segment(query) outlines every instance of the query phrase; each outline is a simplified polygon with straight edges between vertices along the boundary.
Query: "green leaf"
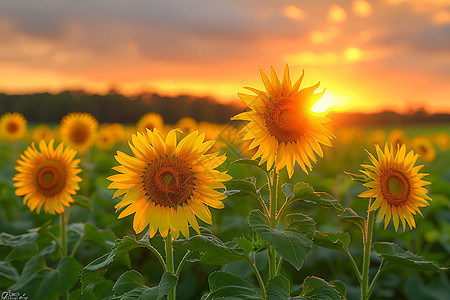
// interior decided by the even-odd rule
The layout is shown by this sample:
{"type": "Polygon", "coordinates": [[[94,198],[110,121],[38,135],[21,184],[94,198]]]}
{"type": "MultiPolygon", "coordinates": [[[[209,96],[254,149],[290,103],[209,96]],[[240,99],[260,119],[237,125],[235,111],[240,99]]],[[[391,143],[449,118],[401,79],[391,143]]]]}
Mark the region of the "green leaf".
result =
{"type": "Polygon", "coordinates": [[[119,294],[111,299],[140,299],[144,300],[149,299],[160,300],[167,296],[172,288],[176,285],[178,279],[174,274],[166,272],[162,276],[159,285],[151,288],[144,284],[144,279],[141,274],[133,270],[127,272],[120,276],[113,288],[115,292],[119,294]],[[128,288],[132,288],[131,290],[127,290],[128,288]]]}
{"type": "MultiPolygon", "coordinates": [[[[304,280],[301,293],[298,299],[323,300],[331,300],[344,299],[341,295],[339,290],[334,286],[322,279],[317,277],[311,276],[313,277],[308,277],[304,280]]],[[[343,286],[339,285],[340,289],[343,286]]]]}
{"type": "Polygon", "coordinates": [[[343,171],[345,174],[349,176],[352,181],[358,181],[356,182],[366,183],[368,181],[368,177],[363,174],[355,174],[350,172],[344,171],[343,171]]]}
{"type": "Polygon", "coordinates": [[[314,239],[314,244],[321,247],[346,253],[349,246],[350,240],[350,235],[346,232],[336,232],[338,233],[316,231],[314,239]]]}
{"type": "Polygon", "coordinates": [[[375,251],[383,258],[389,262],[393,266],[424,271],[434,271],[447,270],[448,268],[444,267],[440,267],[433,262],[427,260],[427,259],[420,256],[404,250],[397,245],[393,243],[387,242],[374,242],[373,245],[375,251]]]}
{"type": "Polygon", "coordinates": [[[37,292],[34,297],[36,299],[52,299],[57,297],[65,293],[65,291],[70,290],[78,281],[78,276],[81,269],[81,265],[72,257],[65,257],[60,260],[56,269],[48,273],[42,281],[39,286],[37,292]]]}
{"type": "Polygon", "coordinates": [[[153,299],[158,300],[162,299],[169,294],[170,290],[177,284],[178,279],[174,274],[167,272],[165,272],[162,276],[159,285],[155,287],[153,287],[145,291],[140,299],[144,300],[147,299],[153,299]]]}
{"type": "Polygon", "coordinates": [[[286,205],[290,205],[292,203],[296,201],[303,201],[303,202],[321,206],[327,208],[332,207],[339,211],[339,213],[343,213],[344,209],[340,203],[330,195],[326,193],[320,192],[315,192],[312,187],[308,183],[300,182],[294,185],[290,184],[283,184],[282,189],[288,199],[286,205]]]}
{"type": "Polygon", "coordinates": [[[80,195],[75,195],[77,196],[73,196],[74,201],[72,205],[78,206],[86,209],[92,212],[94,212],[94,207],[92,202],[90,199],[90,198],[80,195]]]}
{"type": "Polygon", "coordinates": [[[19,277],[19,275],[15,268],[8,262],[4,261],[0,261],[0,276],[7,278],[14,281],[17,281],[19,277]]]}
{"type": "Polygon", "coordinates": [[[268,178],[270,178],[269,171],[267,171],[267,163],[259,164],[259,161],[244,158],[231,162],[233,163],[237,163],[241,164],[250,165],[255,167],[259,169],[265,173],[268,178]]]}
{"type": "Polygon", "coordinates": [[[122,257],[130,251],[136,248],[143,247],[150,249],[152,246],[148,244],[148,241],[144,240],[137,241],[134,236],[126,236],[122,239],[118,239],[110,252],[98,258],[85,267],[81,271],[81,275],[80,279],[82,284],[81,291],[84,292],[88,285],[98,278],[102,276],[106,272],[110,265],[118,261],[122,257]]]}
{"type": "Polygon", "coordinates": [[[277,251],[285,260],[289,262],[298,270],[300,269],[308,253],[311,249],[312,243],[312,237],[314,234],[314,221],[310,218],[301,214],[293,214],[286,217],[285,228],[282,230],[274,229],[270,228],[268,219],[260,210],[252,210],[249,215],[249,223],[253,230],[265,241],[274,247],[277,251]]]}
{"type": "Polygon", "coordinates": [[[258,295],[258,292],[251,284],[241,277],[237,275],[221,271],[217,271],[210,274],[208,280],[210,288],[210,292],[204,300],[219,299],[254,299],[260,300],[263,298],[258,295]]]}
{"type": "Polygon", "coordinates": [[[21,244],[33,242],[39,237],[38,232],[34,231],[32,232],[16,236],[6,233],[1,233],[0,236],[0,246],[4,245],[13,247],[21,245],[21,244]]]}
{"type": "Polygon", "coordinates": [[[246,249],[241,248],[236,242],[231,242],[225,243],[211,233],[207,233],[200,235],[196,235],[186,239],[179,239],[172,242],[175,248],[200,252],[202,255],[199,261],[206,264],[220,265],[244,259],[246,254],[246,249]]]}
{"type": "Polygon", "coordinates": [[[330,281],[330,284],[335,287],[335,288],[339,293],[342,299],[346,299],[346,293],[347,289],[346,284],[339,280],[332,280],[334,281],[330,281]]]}
{"type": "Polygon", "coordinates": [[[30,295],[35,293],[46,273],[48,273],[47,266],[45,260],[42,256],[38,255],[33,257],[29,260],[28,260],[23,269],[19,278],[16,283],[10,287],[11,290],[25,292],[30,295]]]}
{"type": "Polygon", "coordinates": [[[233,179],[228,181],[224,183],[227,189],[224,193],[230,195],[234,195],[242,197],[249,196],[255,197],[259,197],[259,196],[256,189],[256,184],[255,186],[256,178],[252,177],[246,180],[240,179],[233,179]]]}
{"type": "Polygon", "coordinates": [[[346,221],[351,222],[358,226],[360,229],[364,237],[365,231],[365,218],[364,218],[360,216],[351,208],[345,208],[345,209],[344,213],[339,216],[341,218],[345,220],[346,221]]]}
{"type": "Polygon", "coordinates": [[[270,279],[266,287],[267,300],[289,300],[290,298],[290,284],[289,280],[283,275],[281,274],[271,279],[270,279]]]}
{"type": "Polygon", "coordinates": [[[118,295],[122,295],[130,291],[139,287],[144,287],[145,285],[145,280],[142,275],[138,272],[134,270],[130,270],[122,274],[117,280],[113,287],[113,291],[118,295]]]}
{"type": "Polygon", "coordinates": [[[5,261],[10,261],[20,259],[24,259],[32,257],[38,254],[39,250],[38,245],[33,240],[32,242],[28,242],[18,245],[14,246],[12,250],[8,254],[5,258],[5,261]]]}
{"type": "Polygon", "coordinates": [[[89,223],[86,223],[84,227],[84,240],[88,241],[101,249],[105,251],[109,251],[110,249],[107,245],[104,237],[98,229],[97,227],[89,223]]]}

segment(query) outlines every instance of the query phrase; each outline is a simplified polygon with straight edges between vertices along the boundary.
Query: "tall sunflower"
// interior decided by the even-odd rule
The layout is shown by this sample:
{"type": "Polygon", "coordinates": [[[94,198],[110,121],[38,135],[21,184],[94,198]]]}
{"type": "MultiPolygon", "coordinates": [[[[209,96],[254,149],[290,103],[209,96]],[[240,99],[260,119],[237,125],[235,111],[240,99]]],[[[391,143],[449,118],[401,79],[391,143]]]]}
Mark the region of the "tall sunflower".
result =
{"type": "Polygon", "coordinates": [[[233,117],[232,120],[250,121],[241,131],[244,135],[243,140],[251,140],[250,149],[259,147],[252,159],[261,157],[260,164],[266,162],[269,170],[274,164],[277,172],[286,166],[289,176],[293,175],[295,162],[297,162],[305,173],[308,173],[307,168],[312,169],[311,161],[316,162],[314,151],[322,158],[323,152],[320,144],[331,146],[330,140],[335,136],[322,125],[329,122],[329,119],[320,114],[314,112],[310,109],[320,98],[324,92],[313,94],[320,84],[299,90],[304,74],[292,85],[289,73],[288,65],[286,65],[282,81],[279,80],[273,66],[271,69],[270,78],[261,70],[261,75],[266,91],[245,87],[257,95],[237,93],[239,97],[251,110],[239,114],[233,117]]]}
{"type": "Polygon", "coordinates": [[[419,171],[424,165],[414,166],[419,155],[412,150],[406,155],[406,145],[399,146],[394,156],[394,147],[389,148],[386,143],[384,153],[378,145],[375,145],[378,159],[368,152],[372,165],[363,164],[362,167],[366,169],[361,172],[367,175],[372,180],[363,184],[370,189],[358,195],[361,197],[372,197],[376,200],[370,205],[369,212],[380,208],[377,222],[384,218],[385,229],[392,218],[395,230],[398,230],[399,220],[402,222],[403,229],[406,228],[405,220],[411,229],[416,226],[413,216],[417,212],[422,215],[418,208],[428,206],[431,199],[427,194],[427,190],[423,186],[431,183],[420,179],[429,174],[419,173],[419,171]]]}
{"type": "Polygon", "coordinates": [[[54,150],[54,139],[47,144],[42,139],[39,143],[39,151],[36,147],[34,142],[27,149],[17,162],[19,164],[15,168],[18,173],[13,178],[16,189],[15,194],[19,196],[24,196],[23,203],[29,207],[31,211],[35,210],[38,214],[42,206],[45,213],[54,214],[60,214],[64,212],[65,207],[69,207],[73,200],[72,196],[80,189],[78,184],[82,179],[76,175],[82,171],[78,167],[80,159],[74,159],[76,151],[68,147],[64,149],[62,142],[54,150]]]}
{"type": "Polygon", "coordinates": [[[23,115],[17,112],[11,113],[7,112],[0,119],[0,132],[3,139],[10,140],[18,140],[22,139],[25,135],[27,128],[27,122],[23,115]]]}
{"type": "Polygon", "coordinates": [[[87,152],[90,148],[94,142],[98,126],[98,121],[91,114],[87,113],[69,113],[68,115],[64,116],[62,120],[61,119],[60,133],[62,141],[71,147],[75,148],[79,153],[83,154],[87,152]]]}
{"type": "Polygon", "coordinates": [[[113,197],[124,195],[122,199],[114,208],[119,209],[126,207],[120,214],[118,218],[122,218],[134,213],[133,226],[135,232],[140,233],[149,224],[150,237],[154,236],[158,230],[163,237],[167,236],[169,229],[174,239],[181,232],[185,237],[189,236],[188,223],[200,234],[199,228],[195,215],[208,224],[212,223],[211,214],[207,206],[215,208],[224,208],[222,201],[226,196],[215,190],[225,188],[222,182],[232,179],[229,175],[215,169],[227,159],[225,155],[218,156],[218,152],[209,154],[204,154],[213,146],[214,141],[204,141],[205,133],[200,134],[196,131],[184,137],[181,141],[177,142],[176,132],[181,132],[180,128],[169,131],[165,138],[158,129],[154,127],[153,131],[140,132],[132,136],[130,147],[135,156],[131,156],[119,151],[115,157],[120,165],[112,168],[120,173],[109,177],[108,180],[112,181],[108,188],[117,189],[113,197]]]}

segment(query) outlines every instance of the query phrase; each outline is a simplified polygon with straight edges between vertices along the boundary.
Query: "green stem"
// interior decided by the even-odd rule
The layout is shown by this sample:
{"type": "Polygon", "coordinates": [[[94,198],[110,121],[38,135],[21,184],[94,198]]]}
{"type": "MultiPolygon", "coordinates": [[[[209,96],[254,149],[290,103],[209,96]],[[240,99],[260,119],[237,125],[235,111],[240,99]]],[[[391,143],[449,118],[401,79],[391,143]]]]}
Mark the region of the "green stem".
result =
{"type": "Polygon", "coordinates": [[[263,297],[263,299],[266,299],[266,293],[264,283],[260,274],[256,266],[248,256],[246,256],[245,259],[251,266],[253,269],[259,285],[262,291],[263,297]]]}
{"type": "MultiPolygon", "coordinates": [[[[170,230],[165,238],[165,246],[166,260],[167,272],[174,274],[174,264],[173,253],[172,240],[171,233],[170,230]]],[[[176,291],[176,287],[173,287],[169,293],[169,300],[175,300],[176,291]]]]}
{"type": "Polygon", "coordinates": [[[281,272],[282,266],[284,260],[281,256],[278,264],[277,271],[276,275],[277,274],[278,276],[281,272]]]}
{"type": "Polygon", "coordinates": [[[62,246],[59,239],[53,234],[49,231],[47,231],[47,233],[56,243],[58,248],[62,255],[62,246]]]}
{"type": "MultiPolygon", "coordinates": [[[[66,223],[65,214],[64,212],[59,215],[60,223],[60,229],[61,235],[60,233],[61,239],[61,259],[67,256],[67,251],[66,232],[66,223]]],[[[69,290],[66,290],[63,296],[64,300],[68,300],[69,298],[69,290]]]]}
{"type": "Polygon", "coordinates": [[[346,254],[349,259],[350,259],[351,263],[352,266],[355,274],[359,283],[361,284],[362,280],[362,277],[357,265],[353,257],[350,252],[346,248],[346,254]]]}
{"type": "Polygon", "coordinates": [[[78,249],[81,245],[84,239],[83,237],[80,237],[77,242],[77,243],[74,247],[70,255],[72,257],[74,257],[75,254],[78,249]]]}
{"type": "Polygon", "coordinates": [[[175,275],[178,277],[180,276],[181,272],[182,269],[187,259],[191,256],[192,252],[189,250],[184,256],[180,262],[177,268],[175,275]]]}
{"type": "MultiPolygon", "coordinates": [[[[277,225],[276,217],[277,211],[277,206],[278,184],[278,179],[279,173],[274,170],[272,172],[272,182],[269,182],[270,196],[270,224],[272,229],[275,229],[277,225]]],[[[269,245],[268,249],[269,263],[269,280],[276,276],[276,249],[269,245]]]]}
{"type": "Polygon", "coordinates": [[[60,228],[61,246],[61,258],[65,257],[67,254],[66,234],[66,225],[64,213],[63,213],[59,215],[60,224],[60,228]]]}
{"type": "Polygon", "coordinates": [[[369,268],[370,264],[370,256],[372,240],[373,229],[374,221],[375,211],[369,211],[371,203],[371,197],[369,201],[369,206],[365,229],[365,234],[366,238],[364,241],[364,251],[363,268],[361,288],[361,296],[362,300],[367,300],[370,294],[368,291],[369,268]]]}
{"type": "Polygon", "coordinates": [[[383,266],[384,259],[383,261],[383,258],[380,264],[379,268],[373,279],[371,283],[368,291],[368,295],[371,295],[372,292],[376,282],[381,275],[389,266],[388,264],[387,264],[383,266]]]}

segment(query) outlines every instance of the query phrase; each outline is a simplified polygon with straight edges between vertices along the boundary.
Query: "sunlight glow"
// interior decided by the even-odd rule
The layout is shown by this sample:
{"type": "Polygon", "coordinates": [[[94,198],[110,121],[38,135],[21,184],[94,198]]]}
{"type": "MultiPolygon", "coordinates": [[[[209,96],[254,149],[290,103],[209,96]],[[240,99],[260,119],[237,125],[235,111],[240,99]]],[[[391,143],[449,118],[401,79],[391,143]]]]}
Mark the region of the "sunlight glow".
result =
{"type": "Polygon", "coordinates": [[[333,104],[335,101],[333,97],[329,95],[328,96],[326,92],[325,93],[311,108],[312,111],[318,113],[322,113],[329,109],[333,104]]]}
{"type": "Polygon", "coordinates": [[[357,101],[356,96],[347,93],[339,92],[332,90],[326,89],[324,94],[311,108],[312,112],[321,113],[332,111],[342,111],[347,110],[354,106],[357,101]]]}
{"type": "Polygon", "coordinates": [[[327,17],[327,21],[330,23],[340,23],[346,20],[347,14],[345,10],[340,6],[336,4],[332,4],[330,7],[327,17]]]}
{"type": "Polygon", "coordinates": [[[305,19],[305,12],[293,5],[288,5],[283,8],[284,15],[289,18],[300,21],[305,19]]]}

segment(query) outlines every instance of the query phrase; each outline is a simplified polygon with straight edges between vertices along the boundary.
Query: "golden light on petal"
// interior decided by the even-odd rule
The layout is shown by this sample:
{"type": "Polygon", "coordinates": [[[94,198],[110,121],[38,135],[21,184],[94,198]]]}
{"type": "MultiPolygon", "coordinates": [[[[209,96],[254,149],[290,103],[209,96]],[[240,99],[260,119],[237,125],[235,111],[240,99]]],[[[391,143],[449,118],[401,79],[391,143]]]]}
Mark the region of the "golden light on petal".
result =
{"type": "Polygon", "coordinates": [[[306,14],[304,11],[293,5],[288,5],[283,7],[283,12],[285,16],[291,19],[300,21],[305,19],[306,14]]]}
{"type": "Polygon", "coordinates": [[[276,73],[275,69],[271,66],[270,77],[260,69],[261,76],[265,87],[265,91],[249,87],[247,89],[257,95],[237,93],[241,100],[251,109],[235,116],[231,120],[242,120],[248,122],[239,132],[244,136],[242,140],[250,140],[249,150],[258,148],[252,159],[260,158],[259,164],[267,163],[267,171],[274,167],[277,172],[286,166],[289,177],[293,175],[295,162],[299,165],[305,173],[312,169],[311,161],[317,162],[314,152],[322,158],[323,154],[321,144],[331,146],[331,139],[335,137],[327,128],[325,124],[331,121],[320,114],[315,113],[310,109],[322,96],[324,92],[314,93],[319,84],[299,90],[304,74],[292,85],[288,65],[286,65],[281,82],[276,73]]]}
{"type": "Polygon", "coordinates": [[[354,0],[352,4],[352,9],[356,16],[361,17],[367,17],[371,15],[372,11],[372,7],[370,3],[368,1],[364,0],[354,0]]]}
{"type": "Polygon", "coordinates": [[[324,94],[311,108],[312,111],[318,113],[322,113],[329,109],[333,104],[335,102],[334,98],[326,93],[324,93],[324,94]]]}
{"type": "Polygon", "coordinates": [[[24,196],[23,203],[29,207],[31,211],[35,210],[38,214],[43,206],[44,213],[55,214],[60,214],[64,212],[65,207],[69,207],[73,200],[72,196],[80,189],[78,184],[82,179],[76,175],[82,171],[78,169],[79,159],[74,159],[76,151],[68,147],[64,150],[62,142],[54,149],[54,139],[47,144],[43,139],[39,143],[39,151],[36,147],[34,141],[17,162],[18,164],[15,168],[18,173],[14,177],[15,185],[16,189],[15,194],[19,196],[24,196]]]}
{"type": "Polygon", "coordinates": [[[340,23],[346,20],[347,14],[345,10],[340,6],[337,4],[332,4],[329,9],[329,11],[327,17],[327,21],[330,23],[340,23]]]}
{"type": "Polygon", "coordinates": [[[227,196],[215,189],[226,189],[222,182],[232,179],[227,173],[216,170],[226,159],[226,155],[219,155],[219,151],[206,154],[213,145],[215,141],[205,141],[205,133],[199,134],[195,131],[177,141],[177,133],[182,133],[180,129],[172,129],[165,137],[156,127],[152,130],[147,130],[133,135],[129,145],[133,154],[132,156],[119,151],[115,157],[120,165],[112,168],[120,173],[106,178],[112,182],[108,187],[116,190],[114,197],[124,196],[114,208],[122,210],[118,218],[122,218],[134,214],[133,223],[133,228],[136,233],[141,233],[148,225],[150,238],[158,232],[165,238],[170,230],[173,238],[177,237],[181,231],[185,237],[189,237],[189,224],[200,234],[199,227],[196,217],[209,224],[213,222],[208,206],[219,209],[224,207],[222,200],[227,196]]]}
{"type": "Polygon", "coordinates": [[[360,171],[370,178],[368,182],[363,185],[370,188],[358,196],[366,198],[370,197],[373,199],[369,211],[380,209],[377,222],[384,218],[384,227],[386,228],[392,218],[395,230],[398,230],[400,221],[404,231],[407,223],[411,229],[417,226],[413,217],[416,213],[421,214],[419,207],[428,206],[431,199],[427,194],[429,192],[423,187],[431,183],[421,179],[428,174],[418,172],[423,166],[414,166],[419,156],[412,149],[408,154],[404,144],[396,148],[395,154],[393,146],[389,147],[386,142],[383,152],[378,144],[376,146],[377,158],[368,152],[372,165],[364,164],[361,166],[365,169],[360,171]]]}

